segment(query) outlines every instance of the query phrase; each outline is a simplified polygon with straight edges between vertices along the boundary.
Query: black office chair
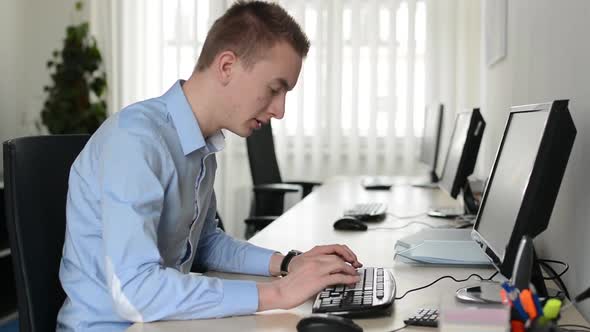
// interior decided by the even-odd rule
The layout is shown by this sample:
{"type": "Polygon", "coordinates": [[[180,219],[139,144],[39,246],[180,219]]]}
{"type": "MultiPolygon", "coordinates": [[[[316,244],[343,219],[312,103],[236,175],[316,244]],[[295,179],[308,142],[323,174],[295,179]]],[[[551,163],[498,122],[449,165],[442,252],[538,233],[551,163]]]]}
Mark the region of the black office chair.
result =
{"type": "Polygon", "coordinates": [[[284,212],[284,194],[291,192],[302,192],[302,198],[308,195],[312,190],[314,186],[321,185],[317,182],[297,181],[284,182],[281,177],[278,163],[276,157],[271,124],[268,123],[255,132],[246,139],[247,145],[248,155],[252,179],[254,185],[253,189],[254,195],[250,212],[250,216],[246,221],[247,225],[246,234],[246,238],[265,227],[284,212]]]}
{"type": "Polygon", "coordinates": [[[54,135],[18,138],[3,143],[6,216],[17,291],[20,332],[55,331],[58,312],[65,298],[58,276],[65,233],[65,211],[69,172],[71,165],[89,139],[90,135],[54,135]]]}

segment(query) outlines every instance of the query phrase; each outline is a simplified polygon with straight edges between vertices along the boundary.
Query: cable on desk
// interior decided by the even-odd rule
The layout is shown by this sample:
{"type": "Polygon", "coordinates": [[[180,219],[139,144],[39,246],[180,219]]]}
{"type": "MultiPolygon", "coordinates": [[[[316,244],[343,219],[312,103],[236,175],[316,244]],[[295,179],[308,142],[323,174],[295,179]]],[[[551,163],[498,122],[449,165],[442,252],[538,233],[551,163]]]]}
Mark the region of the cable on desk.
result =
{"type": "Polygon", "coordinates": [[[435,228],[435,226],[433,226],[425,222],[419,221],[413,221],[404,225],[395,227],[379,226],[368,227],[368,230],[378,230],[382,229],[383,230],[395,230],[402,229],[414,224],[421,224],[427,226],[431,228],[435,228]]]}
{"type": "Polygon", "coordinates": [[[494,274],[486,279],[481,276],[478,274],[470,274],[467,278],[463,279],[457,279],[453,276],[447,275],[443,276],[424,286],[423,286],[406,291],[402,296],[396,297],[395,296],[395,300],[399,300],[404,298],[409,293],[427,288],[444,279],[451,279],[456,282],[463,282],[467,281],[473,277],[476,277],[483,281],[484,280],[491,280],[497,273],[496,271],[494,274]]]}
{"type": "Polygon", "coordinates": [[[408,327],[408,325],[405,325],[399,328],[396,328],[396,329],[389,331],[391,332],[395,332],[400,331],[408,327]]]}
{"type": "Polygon", "coordinates": [[[590,327],[576,324],[561,324],[563,325],[558,325],[559,328],[565,329],[568,331],[590,331],[590,327]],[[570,328],[574,328],[579,330],[573,330],[570,328]]]}
{"type": "Polygon", "coordinates": [[[419,214],[403,216],[399,216],[391,212],[387,212],[386,214],[393,217],[397,219],[410,219],[419,217],[423,216],[427,214],[426,212],[419,213],[419,214]]]}
{"type": "Polygon", "coordinates": [[[496,271],[493,275],[492,273],[492,277],[491,275],[487,280],[491,280],[500,272],[496,271]]]}
{"type": "Polygon", "coordinates": [[[539,260],[539,264],[544,267],[545,270],[551,275],[550,279],[556,280],[557,285],[563,292],[567,299],[570,299],[569,291],[568,290],[560,276],[555,270],[552,266],[542,260],[539,260]]]}

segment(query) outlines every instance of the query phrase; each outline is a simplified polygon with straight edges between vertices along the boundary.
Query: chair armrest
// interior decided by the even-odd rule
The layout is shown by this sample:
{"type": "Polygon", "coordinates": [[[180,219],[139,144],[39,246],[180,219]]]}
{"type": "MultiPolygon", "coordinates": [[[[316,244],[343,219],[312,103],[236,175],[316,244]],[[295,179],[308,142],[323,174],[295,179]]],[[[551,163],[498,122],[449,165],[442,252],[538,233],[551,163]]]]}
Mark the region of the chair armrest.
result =
{"type": "Polygon", "coordinates": [[[320,182],[299,181],[298,181],[287,181],[283,183],[289,184],[293,184],[298,185],[305,187],[310,186],[308,187],[312,187],[322,185],[322,183],[320,182]]]}
{"type": "Polygon", "coordinates": [[[253,189],[255,193],[261,192],[266,193],[270,193],[275,192],[279,193],[298,192],[302,190],[302,187],[298,185],[281,183],[269,183],[271,184],[266,184],[258,185],[254,186],[253,189]]]}
{"type": "Polygon", "coordinates": [[[303,189],[302,197],[304,197],[306,196],[312,191],[313,187],[321,185],[323,183],[318,182],[298,181],[289,181],[284,183],[298,185],[302,187],[303,189]]]}

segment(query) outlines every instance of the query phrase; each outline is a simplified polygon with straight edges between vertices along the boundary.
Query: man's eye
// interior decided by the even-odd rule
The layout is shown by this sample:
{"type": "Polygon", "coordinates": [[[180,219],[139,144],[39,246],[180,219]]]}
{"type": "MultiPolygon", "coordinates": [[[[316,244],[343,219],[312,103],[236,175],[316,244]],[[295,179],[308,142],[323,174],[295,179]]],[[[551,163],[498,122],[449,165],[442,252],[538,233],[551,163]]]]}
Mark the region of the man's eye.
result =
{"type": "Polygon", "coordinates": [[[279,94],[280,91],[276,89],[270,88],[271,95],[275,96],[279,94]]]}

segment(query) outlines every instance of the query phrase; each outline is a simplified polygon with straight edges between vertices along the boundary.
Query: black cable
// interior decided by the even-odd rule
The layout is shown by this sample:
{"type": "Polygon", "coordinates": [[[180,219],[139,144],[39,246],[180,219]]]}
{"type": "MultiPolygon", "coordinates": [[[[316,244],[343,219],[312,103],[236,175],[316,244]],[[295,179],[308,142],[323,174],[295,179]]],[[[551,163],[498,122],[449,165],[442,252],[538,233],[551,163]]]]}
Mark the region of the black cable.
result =
{"type": "Polygon", "coordinates": [[[377,230],[381,229],[390,230],[395,230],[402,229],[411,225],[416,224],[421,224],[427,226],[431,228],[433,228],[435,227],[425,222],[419,221],[412,221],[402,226],[392,227],[383,226],[379,226],[369,227],[368,230],[377,230]]]}
{"type": "Polygon", "coordinates": [[[564,293],[567,299],[569,300],[570,298],[569,292],[563,281],[559,275],[552,266],[551,266],[547,263],[543,261],[539,260],[539,264],[541,265],[553,275],[552,280],[553,278],[556,282],[558,286],[564,293]]]}
{"type": "Polygon", "coordinates": [[[492,273],[492,277],[491,275],[487,280],[491,280],[500,272],[496,271],[493,275],[492,273]]]}
{"type": "Polygon", "coordinates": [[[391,332],[395,332],[400,331],[408,327],[408,325],[405,325],[399,328],[396,328],[396,329],[389,331],[391,332]]]}
{"type": "Polygon", "coordinates": [[[563,325],[558,325],[559,328],[564,328],[568,330],[569,331],[575,331],[577,330],[572,330],[569,328],[583,329],[583,331],[590,331],[590,327],[576,324],[561,324],[563,325]]]}
{"type": "Polygon", "coordinates": [[[467,281],[473,277],[476,277],[483,281],[484,280],[489,280],[497,274],[497,272],[490,277],[486,279],[477,274],[470,274],[467,278],[463,279],[456,279],[455,277],[448,275],[443,276],[428,284],[417,288],[411,289],[405,292],[402,296],[398,297],[395,297],[395,300],[399,300],[404,298],[409,293],[427,288],[444,279],[451,279],[456,282],[463,282],[467,281]]]}
{"type": "Polygon", "coordinates": [[[555,281],[557,285],[564,293],[569,300],[569,294],[566,290],[565,288],[565,284],[563,282],[559,276],[558,278],[558,274],[553,267],[546,263],[547,262],[539,261],[540,266],[541,266],[549,273],[550,277],[548,277],[548,279],[543,278],[543,279],[548,280],[555,280],[555,281]]]}
{"type": "MultiPolygon", "coordinates": [[[[564,268],[558,275],[557,273],[557,277],[562,277],[569,269],[569,264],[565,262],[555,260],[547,259],[539,259],[538,262],[551,263],[559,264],[565,267],[564,268]]],[[[544,280],[552,280],[555,278],[553,277],[544,277],[544,280]]]]}

